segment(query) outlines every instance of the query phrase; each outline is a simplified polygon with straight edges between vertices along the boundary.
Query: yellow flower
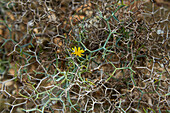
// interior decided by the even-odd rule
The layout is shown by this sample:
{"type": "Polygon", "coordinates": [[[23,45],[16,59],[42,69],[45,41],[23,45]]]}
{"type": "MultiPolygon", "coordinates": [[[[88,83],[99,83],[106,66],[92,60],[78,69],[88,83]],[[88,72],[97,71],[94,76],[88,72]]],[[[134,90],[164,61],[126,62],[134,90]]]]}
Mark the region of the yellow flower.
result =
{"type": "Polygon", "coordinates": [[[82,49],[82,51],[79,46],[78,49],[75,47],[71,49],[73,50],[72,54],[76,54],[75,55],[80,57],[84,55],[82,53],[86,52],[82,49]]]}

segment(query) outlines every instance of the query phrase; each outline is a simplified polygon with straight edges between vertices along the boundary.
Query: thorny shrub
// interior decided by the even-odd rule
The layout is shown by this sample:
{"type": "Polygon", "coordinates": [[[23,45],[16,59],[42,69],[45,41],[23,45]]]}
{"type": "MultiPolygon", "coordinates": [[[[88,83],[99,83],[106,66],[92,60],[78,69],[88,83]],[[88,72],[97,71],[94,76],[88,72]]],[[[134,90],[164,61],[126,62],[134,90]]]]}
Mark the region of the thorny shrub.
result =
{"type": "Polygon", "coordinates": [[[169,112],[170,102],[169,98],[170,92],[169,86],[170,66],[169,61],[170,57],[169,18],[169,9],[163,6],[159,7],[154,3],[150,3],[140,0],[90,0],[34,0],[2,0],[0,3],[0,11],[1,15],[0,22],[0,71],[1,75],[0,90],[1,105],[0,109],[3,113],[12,112],[22,113],[26,112],[30,113],[34,112],[51,113],[69,112],[73,113],[78,112],[96,112],[94,113],[105,112],[113,113],[122,112],[157,112],[161,113],[169,112]],[[72,54],[75,47],[80,48],[83,55],[72,54]]]}

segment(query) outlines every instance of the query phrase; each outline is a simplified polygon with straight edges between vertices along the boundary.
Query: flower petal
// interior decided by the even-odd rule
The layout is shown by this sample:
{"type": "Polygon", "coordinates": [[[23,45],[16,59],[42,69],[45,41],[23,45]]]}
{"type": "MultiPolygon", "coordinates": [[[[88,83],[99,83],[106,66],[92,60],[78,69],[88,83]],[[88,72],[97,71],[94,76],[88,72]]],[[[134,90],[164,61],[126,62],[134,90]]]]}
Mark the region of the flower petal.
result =
{"type": "Polygon", "coordinates": [[[80,47],[78,47],[78,51],[80,51],[80,47]]]}
{"type": "Polygon", "coordinates": [[[74,48],[71,49],[74,51],[74,48]]]}
{"type": "Polygon", "coordinates": [[[74,51],[75,49],[75,52],[77,52],[77,48],[75,47],[74,51]]]}

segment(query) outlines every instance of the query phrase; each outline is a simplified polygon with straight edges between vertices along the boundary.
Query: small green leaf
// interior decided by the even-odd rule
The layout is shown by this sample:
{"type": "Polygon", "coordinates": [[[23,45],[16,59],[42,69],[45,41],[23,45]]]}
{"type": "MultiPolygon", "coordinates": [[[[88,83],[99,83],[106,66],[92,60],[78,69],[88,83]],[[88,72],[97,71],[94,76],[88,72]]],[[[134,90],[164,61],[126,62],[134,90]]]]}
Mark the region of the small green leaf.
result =
{"type": "Polygon", "coordinates": [[[62,76],[56,80],[57,82],[63,79],[64,79],[65,76],[62,76]]]}

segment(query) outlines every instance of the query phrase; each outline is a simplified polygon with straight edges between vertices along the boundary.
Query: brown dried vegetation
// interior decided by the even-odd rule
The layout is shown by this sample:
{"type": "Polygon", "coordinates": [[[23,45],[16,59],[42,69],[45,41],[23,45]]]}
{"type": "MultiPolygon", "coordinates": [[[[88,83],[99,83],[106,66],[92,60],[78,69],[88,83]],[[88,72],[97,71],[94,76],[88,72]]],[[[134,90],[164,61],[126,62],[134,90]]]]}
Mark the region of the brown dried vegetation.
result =
{"type": "Polygon", "coordinates": [[[43,1],[35,0],[2,0],[0,3],[0,72],[0,109],[3,113],[14,112],[20,113],[29,112],[57,113],[64,112],[68,113],[83,112],[111,112],[115,113],[122,112],[137,112],[141,113],[145,112],[169,112],[170,102],[169,98],[170,56],[169,21],[169,1],[155,0],[155,2],[148,2],[140,0],[124,0],[123,4],[120,0],[108,0],[104,1],[96,0],[49,0],[43,1]],[[83,57],[76,57],[70,53],[73,46],[78,46],[86,50],[83,57]]]}

